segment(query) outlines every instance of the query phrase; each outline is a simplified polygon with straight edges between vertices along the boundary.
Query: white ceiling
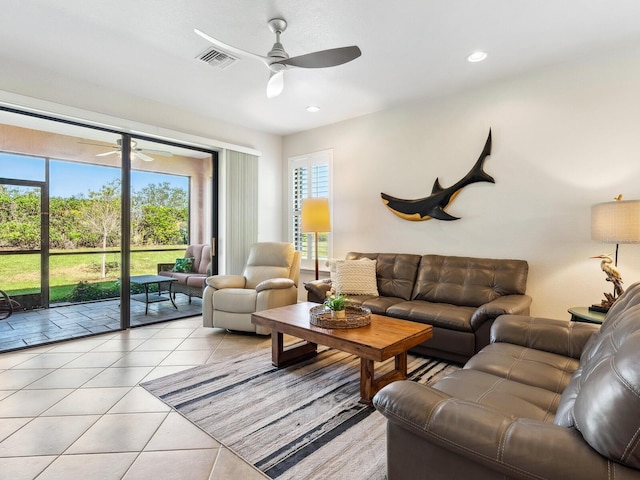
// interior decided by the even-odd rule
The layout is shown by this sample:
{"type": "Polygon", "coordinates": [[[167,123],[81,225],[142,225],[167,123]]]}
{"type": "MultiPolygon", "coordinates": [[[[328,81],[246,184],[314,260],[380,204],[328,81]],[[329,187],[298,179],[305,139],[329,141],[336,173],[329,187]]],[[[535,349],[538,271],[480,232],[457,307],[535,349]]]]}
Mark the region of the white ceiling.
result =
{"type": "Polygon", "coordinates": [[[640,43],[640,0],[338,0],[0,0],[0,77],[3,60],[25,63],[44,75],[50,72],[121,93],[179,107],[192,112],[264,132],[285,135],[431,97],[435,97],[491,81],[632,43],[640,43]],[[281,40],[290,57],[339,46],[359,45],[363,56],[348,64],[328,69],[289,69],[285,74],[285,90],[280,97],[268,100],[265,93],[268,72],[263,63],[244,58],[223,71],[194,59],[210,45],[192,31],[196,27],[226,43],[264,56],[275,40],[267,25],[268,19],[282,16],[290,25],[281,40]],[[476,65],[465,61],[466,56],[477,49],[488,52],[487,60],[476,65]],[[322,111],[313,114],[305,111],[306,105],[318,105],[322,111]]]}

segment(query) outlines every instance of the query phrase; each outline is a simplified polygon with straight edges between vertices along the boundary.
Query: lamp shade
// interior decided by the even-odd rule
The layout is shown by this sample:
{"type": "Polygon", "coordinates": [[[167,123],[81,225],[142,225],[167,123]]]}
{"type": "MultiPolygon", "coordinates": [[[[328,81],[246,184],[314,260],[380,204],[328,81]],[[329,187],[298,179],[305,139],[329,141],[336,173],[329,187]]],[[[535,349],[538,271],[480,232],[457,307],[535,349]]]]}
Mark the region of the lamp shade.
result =
{"type": "Polygon", "coordinates": [[[640,200],[630,200],[628,201],[614,201],[597,204],[592,206],[591,213],[591,239],[611,243],[640,243],[640,200]]]}
{"type": "Polygon", "coordinates": [[[301,232],[330,232],[331,230],[329,207],[329,198],[308,198],[302,200],[301,217],[301,232]]]}

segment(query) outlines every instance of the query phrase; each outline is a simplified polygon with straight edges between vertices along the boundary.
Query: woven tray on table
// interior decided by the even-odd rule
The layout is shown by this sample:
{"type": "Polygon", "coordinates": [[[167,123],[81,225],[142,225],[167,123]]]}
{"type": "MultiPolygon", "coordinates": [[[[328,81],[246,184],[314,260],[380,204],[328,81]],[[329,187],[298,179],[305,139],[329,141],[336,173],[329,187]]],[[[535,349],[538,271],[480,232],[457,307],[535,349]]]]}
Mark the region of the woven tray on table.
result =
{"type": "Polygon", "coordinates": [[[357,328],[365,326],[371,322],[370,318],[371,310],[365,307],[349,306],[345,307],[345,318],[334,318],[331,314],[331,310],[324,306],[320,305],[310,309],[310,323],[321,328],[332,329],[338,329],[357,328]]]}

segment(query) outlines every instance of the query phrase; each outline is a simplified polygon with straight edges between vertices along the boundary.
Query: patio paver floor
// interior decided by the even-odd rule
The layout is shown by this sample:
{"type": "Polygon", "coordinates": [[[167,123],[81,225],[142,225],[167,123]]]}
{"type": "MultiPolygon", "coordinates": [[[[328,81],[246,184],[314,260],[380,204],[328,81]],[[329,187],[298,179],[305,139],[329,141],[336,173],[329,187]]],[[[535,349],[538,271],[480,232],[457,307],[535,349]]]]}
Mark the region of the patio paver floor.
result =
{"type": "MultiPolygon", "coordinates": [[[[45,309],[17,312],[7,319],[0,321],[0,352],[4,352],[72,338],[77,338],[99,333],[118,330],[120,326],[119,299],[53,307],[45,309]]],[[[190,305],[187,295],[177,294],[175,299],[177,310],[168,302],[157,303],[149,305],[148,315],[145,315],[145,304],[139,302],[131,301],[131,326],[133,327],[198,315],[202,314],[202,300],[194,297],[190,305]]]]}

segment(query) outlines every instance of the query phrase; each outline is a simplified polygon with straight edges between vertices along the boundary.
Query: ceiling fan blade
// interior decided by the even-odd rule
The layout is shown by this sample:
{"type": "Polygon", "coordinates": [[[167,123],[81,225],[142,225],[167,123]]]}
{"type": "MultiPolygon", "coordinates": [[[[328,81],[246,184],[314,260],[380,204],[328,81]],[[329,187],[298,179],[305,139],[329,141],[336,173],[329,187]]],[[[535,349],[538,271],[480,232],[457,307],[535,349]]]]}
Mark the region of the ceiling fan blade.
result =
{"type": "Polygon", "coordinates": [[[89,145],[100,146],[106,148],[115,148],[112,144],[104,143],[87,142],[83,141],[79,141],[76,143],[81,144],[89,145]]]}
{"type": "Polygon", "coordinates": [[[174,155],[170,152],[166,151],[149,149],[144,148],[142,149],[136,149],[136,152],[142,152],[151,154],[156,155],[164,156],[168,157],[172,157],[174,155]]]}
{"type": "Polygon", "coordinates": [[[239,49],[235,47],[229,45],[216,39],[196,28],[194,28],[194,32],[215,46],[225,51],[230,54],[235,55],[239,57],[245,57],[252,58],[261,62],[268,66],[269,64],[269,60],[267,57],[239,49]]]}
{"type": "Polygon", "coordinates": [[[272,63],[298,67],[303,68],[322,68],[336,66],[349,62],[357,58],[361,55],[361,50],[356,46],[350,46],[331,49],[315,52],[278,61],[272,63]]]}
{"type": "Polygon", "coordinates": [[[282,70],[277,72],[271,71],[269,79],[267,85],[267,98],[274,98],[278,96],[282,93],[284,86],[284,71],[282,70]]]}
{"type": "Polygon", "coordinates": [[[107,156],[120,153],[119,152],[119,150],[113,150],[115,151],[111,151],[98,154],[96,156],[102,157],[103,156],[107,156]]]}
{"type": "Polygon", "coordinates": [[[143,153],[138,150],[137,149],[134,153],[133,151],[133,156],[135,156],[146,162],[151,162],[155,160],[151,157],[143,153]]]}

